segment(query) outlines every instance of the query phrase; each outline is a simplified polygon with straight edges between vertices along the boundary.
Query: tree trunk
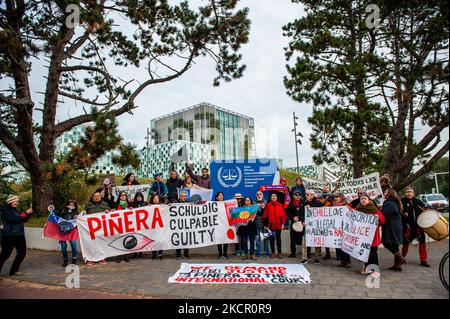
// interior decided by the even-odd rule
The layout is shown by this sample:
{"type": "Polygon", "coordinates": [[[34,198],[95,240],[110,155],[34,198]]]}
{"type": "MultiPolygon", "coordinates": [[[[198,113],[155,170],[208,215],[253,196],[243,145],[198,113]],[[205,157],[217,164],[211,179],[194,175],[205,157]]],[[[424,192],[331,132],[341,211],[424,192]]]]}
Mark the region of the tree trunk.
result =
{"type": "Polygon", "coordinates": [[[53,185],[42,177],[31,177],[32,187],[32,194],[33,214],[37,216],[44,216],[48,213],[48,209],[47,209],[49,205],[53,204],[53,200],[54,192],[53,185]]]}

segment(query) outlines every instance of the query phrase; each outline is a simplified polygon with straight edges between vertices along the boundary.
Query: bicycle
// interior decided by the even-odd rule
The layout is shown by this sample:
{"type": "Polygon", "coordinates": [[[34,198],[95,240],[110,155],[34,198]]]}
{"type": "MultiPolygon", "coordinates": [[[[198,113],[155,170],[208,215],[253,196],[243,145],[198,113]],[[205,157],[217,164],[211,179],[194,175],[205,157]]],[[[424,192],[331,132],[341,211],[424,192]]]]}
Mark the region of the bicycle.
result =
{"type": "Polygon", "coordinates": [[[439,273],[440,279],[442,283],[447,290],[449,290],[448,276],[449,274],[449,266],[448,262],[449,258],[449,253],[447,252],[443,257],[441,260],[439,267],[439,273]],[[446,274],[445,272],[446,270],[446,274]]]}

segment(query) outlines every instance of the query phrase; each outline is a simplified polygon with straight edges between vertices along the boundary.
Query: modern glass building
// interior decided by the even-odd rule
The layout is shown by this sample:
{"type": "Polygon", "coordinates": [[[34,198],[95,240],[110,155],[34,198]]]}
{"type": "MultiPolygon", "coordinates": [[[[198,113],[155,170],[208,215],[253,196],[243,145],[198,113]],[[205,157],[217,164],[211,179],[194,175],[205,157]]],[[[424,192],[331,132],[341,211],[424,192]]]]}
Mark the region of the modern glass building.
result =
{"type": "MultiPolygon", "coordinates": [[[[85,128],[93,125],[94,124],[87,123],[75,127],[70,130],[65,132],[60,136],[56,139],[55,148],[55,155],[64,154],[70,151],[70,146],[71,144],[75,145],[79,143],[80,136],[84,134],[85,128]]],[[[92,171],[94,173],[112,174],[113,173],[117,175],[120,174],[120,170],[112,164],[112,160],[113,152],[107,152],[93,164],[92,171]]]]}
{"type": "Polygon", "coordinates": [[[156,145],[172,141],[181,140],[196,143],[210,145],[210,158],[217,160],[219,159],[226,160],[255,158],[254,119],[250,117],[207,103],[201,103],[151,120],[149,136],[150,145],[156,145]]]}
{"type": "Polygon", "coordinates": [[[169,178],[169,169],[175,169],[180,177],[184,179],[183,175],[186,169],[184,160],[182,163],[174,163],[172,168],[172,163],[171,156],[181,148],[186,145],[189,163],[192,163],[194,172],[200,172],[203,167],[208,167],[211,159],[210,154],[210,145],[177,140],[146,147],[138,151],[140,156],[141,164],[140,168],[136,172],[137,176],[141,178],[153,178],[153,174],[157,172],[161,172],[164,179],[169,178]]]}
{"type": "MultiPolygon", "coordinates": [[[[321,165],[306,165],[304,166],[299,166],[299,174],[303,176],[319,180],[326,181],[335,181],[339,179],[339,176],[338,176],[332,171],[326,167],[321,165]]],[[[285,169],[292,172],[297,172],[297,168],[296,167],[292,167],[290,168],[285,169]]]]}

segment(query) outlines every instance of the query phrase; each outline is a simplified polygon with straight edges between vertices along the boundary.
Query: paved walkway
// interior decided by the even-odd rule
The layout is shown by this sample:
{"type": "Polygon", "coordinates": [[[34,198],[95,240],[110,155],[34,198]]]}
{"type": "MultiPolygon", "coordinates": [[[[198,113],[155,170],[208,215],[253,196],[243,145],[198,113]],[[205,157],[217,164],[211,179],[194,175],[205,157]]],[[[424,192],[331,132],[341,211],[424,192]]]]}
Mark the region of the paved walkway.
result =
{"type": "MultiPolygon", "coordinates": [[[[13,278],[5,276],[12,262],[12,258],[5,264],[0,279],[0,299],[9,298],[91,298],[173,298],[210,298],[214,299],[233,298],[245,299],[258,298],[289,298],[306,299],[329,298],[362,299],[376,298],[403,299],[419,298],[448,299],[449,294],[440,281],[438,270],[440,260],[449,248],[448,240],[429,243],[429,260],[431,268],[421,267],[418,258],[418,246],[412,245],[402,272],[392,272],[387,269],[393,263],[393,256],[385,249],[380,249],[380,261],[381,273],[380,288],[367,288],[365,283],[366,277],[359,274],[361,263],[354,261],[351,269],[336,268],[337,260],[321,261],[320,265],[307,264],[306,266],[311,275],[312,284],[306,285],[281,285],[207,284],[203,285],[183,284],[169,284],[167,279],[177,271],[182,260],[176,260],[172,252],[167,252],[163,261],[154,261],[148,258],[133,260],[128,263],[123,262],[119,264],[111,262],[107,265],[97,264],[93,266],[80,265],[80,289],[65,288],[65,281],[67,274],[61,264],[60,252],[29,250],[21,269],[22,276],[13,278]]],[[[214,256],[195,255],[195,249],[191,251],[191,263],[225,263],[214,256]]],[[[295,263],[300,260],[287,258],[277,259],[259,258],[257,263],[295,263]]],[[[229,262],[242,263],[239,257],[233,257],[229,262]]]]}

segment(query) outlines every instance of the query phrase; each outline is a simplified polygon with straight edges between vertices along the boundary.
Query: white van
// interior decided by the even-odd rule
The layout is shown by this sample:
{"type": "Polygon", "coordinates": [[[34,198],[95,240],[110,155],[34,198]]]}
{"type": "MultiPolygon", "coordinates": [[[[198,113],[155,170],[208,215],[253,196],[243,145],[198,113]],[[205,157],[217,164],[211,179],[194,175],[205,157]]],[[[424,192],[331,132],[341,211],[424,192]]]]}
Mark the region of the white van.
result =
{"type": "Polygon", "coordinates": [[[448,212],[449,210],[449,205],[447,200],[443,195],[439,193],[434,193],[436,194],[422,194],[417,197],[425,204],[425,207],[432,209],[438,210],[440,212],[448,212]]]}

